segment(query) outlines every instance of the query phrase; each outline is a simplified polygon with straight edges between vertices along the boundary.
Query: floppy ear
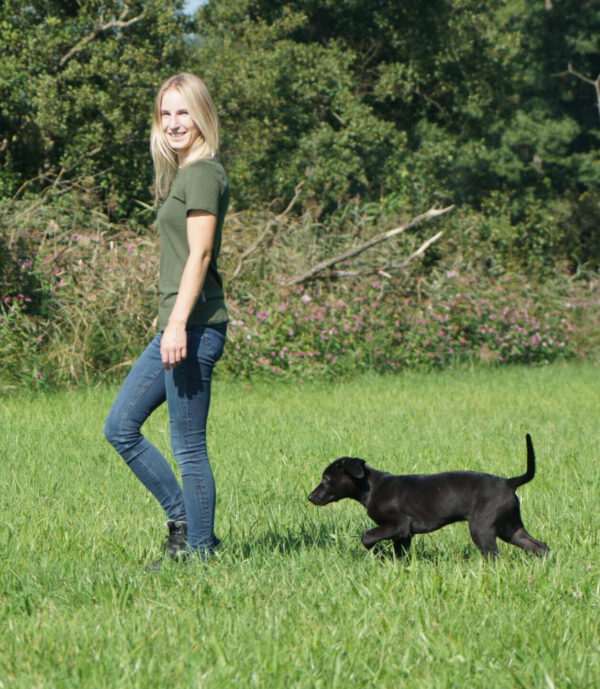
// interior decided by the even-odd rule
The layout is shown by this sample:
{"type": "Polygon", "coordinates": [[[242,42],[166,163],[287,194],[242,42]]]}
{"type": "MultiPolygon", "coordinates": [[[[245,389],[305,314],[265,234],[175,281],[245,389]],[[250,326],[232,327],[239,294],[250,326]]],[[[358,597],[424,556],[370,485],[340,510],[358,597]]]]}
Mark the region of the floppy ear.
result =
{"type": "Polygon", "coordinates": [[[361,459],[357,458],[345,457],[342,462],[342,466],[345,472],[351,476],[355,478],[360,479],[365,476],[365,461],[361,459]]]}

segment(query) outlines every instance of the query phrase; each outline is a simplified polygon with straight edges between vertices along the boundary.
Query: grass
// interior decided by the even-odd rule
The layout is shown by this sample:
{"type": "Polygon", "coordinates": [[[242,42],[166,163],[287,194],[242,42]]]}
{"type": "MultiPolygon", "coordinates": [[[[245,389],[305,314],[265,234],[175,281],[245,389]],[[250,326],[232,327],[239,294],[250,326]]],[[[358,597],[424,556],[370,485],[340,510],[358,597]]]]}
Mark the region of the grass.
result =
{"type": "MultiPolygon", "coordinates": [[[[210,564],[179,567],[168,564],[156,575],[144,568],[157,555],[163,534],[163,515],[102,437],[102,424],[116,390],[97,389],[41,395],[19,394],[0,400],[0,426],[5,439],[0,450],[0,498],[2,506],[0,584],[0,689],[121,688],[125,689],[342,688],[592,688],[600,676],[598,525],[600,367],[559,365],[546,367],[364,377],[337,383],[239,384],[216,381],[210,424],[210,450],[219,493],[217,532],[225,544],[220,556],[210,564]],[[372,556],[360,546],[360,533],[371,524],[360,505],[347,501],[319,509],[305,500],[328,461],[342,454],[359,455],[376,467],[398,473],[468,468],[512,476],[524,470],[526,432],[531,431],[539,460],[535,481],[519,489],[525,526],[553,549],[545,561],[501,543],[501,557],[495,564],[483,563],[463,523],[417,538],[406,563],[372,556]]],[[[147,424],[147,435],[168,452],[167,419],[161,408],[147,424]]]]}

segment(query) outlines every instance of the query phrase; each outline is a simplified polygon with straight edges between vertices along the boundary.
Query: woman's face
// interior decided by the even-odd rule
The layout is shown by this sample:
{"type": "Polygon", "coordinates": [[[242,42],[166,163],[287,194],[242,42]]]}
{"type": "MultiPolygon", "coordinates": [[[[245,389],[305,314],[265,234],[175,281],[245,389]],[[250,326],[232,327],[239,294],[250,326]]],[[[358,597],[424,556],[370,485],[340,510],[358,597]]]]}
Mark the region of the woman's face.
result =
{"type": "Polygon", "coordinates": [[[180,166],[184,161],[194,143],[201,137],[200,131],[192,119],[184,97],[177,89],[172,88],[164,92],[161,103],[161,119],[163,131],[171,148],[177,153],[180,166]]]}

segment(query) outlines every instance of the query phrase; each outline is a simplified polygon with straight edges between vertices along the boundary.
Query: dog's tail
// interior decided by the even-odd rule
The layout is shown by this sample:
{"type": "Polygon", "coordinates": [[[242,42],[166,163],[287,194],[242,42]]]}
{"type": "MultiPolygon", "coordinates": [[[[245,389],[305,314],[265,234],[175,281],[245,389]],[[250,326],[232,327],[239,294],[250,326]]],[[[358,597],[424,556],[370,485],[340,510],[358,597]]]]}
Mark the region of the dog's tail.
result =
{"type": "Polygon", "coordinates": [[[507,479],[509,486],[514,489],[532,480],[535,474],[535,457],[532,440],[530,435],[528,432],[526,435],[527,459],[527,469],[525,474],[513,478],[507,479]]]}

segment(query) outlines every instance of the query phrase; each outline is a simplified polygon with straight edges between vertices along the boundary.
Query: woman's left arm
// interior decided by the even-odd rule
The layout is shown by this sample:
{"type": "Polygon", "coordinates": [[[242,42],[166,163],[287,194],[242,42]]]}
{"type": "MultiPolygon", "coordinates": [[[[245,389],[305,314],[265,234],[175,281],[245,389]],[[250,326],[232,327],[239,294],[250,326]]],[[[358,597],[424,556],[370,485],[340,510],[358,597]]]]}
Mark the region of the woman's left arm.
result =
{"type": "Polygon", "coordinates": [[[163,365],[166,370],[178,364],[187,357],[187,342],[186,325],[190,314],[195,305],[203,287],[211,258],[217,222],[216,215],[203,211],[190,211],[187,216],[187,237],[190,252],[182,275],[176,300],[167,325],[161,339],[161,354],[163,365]]]}

